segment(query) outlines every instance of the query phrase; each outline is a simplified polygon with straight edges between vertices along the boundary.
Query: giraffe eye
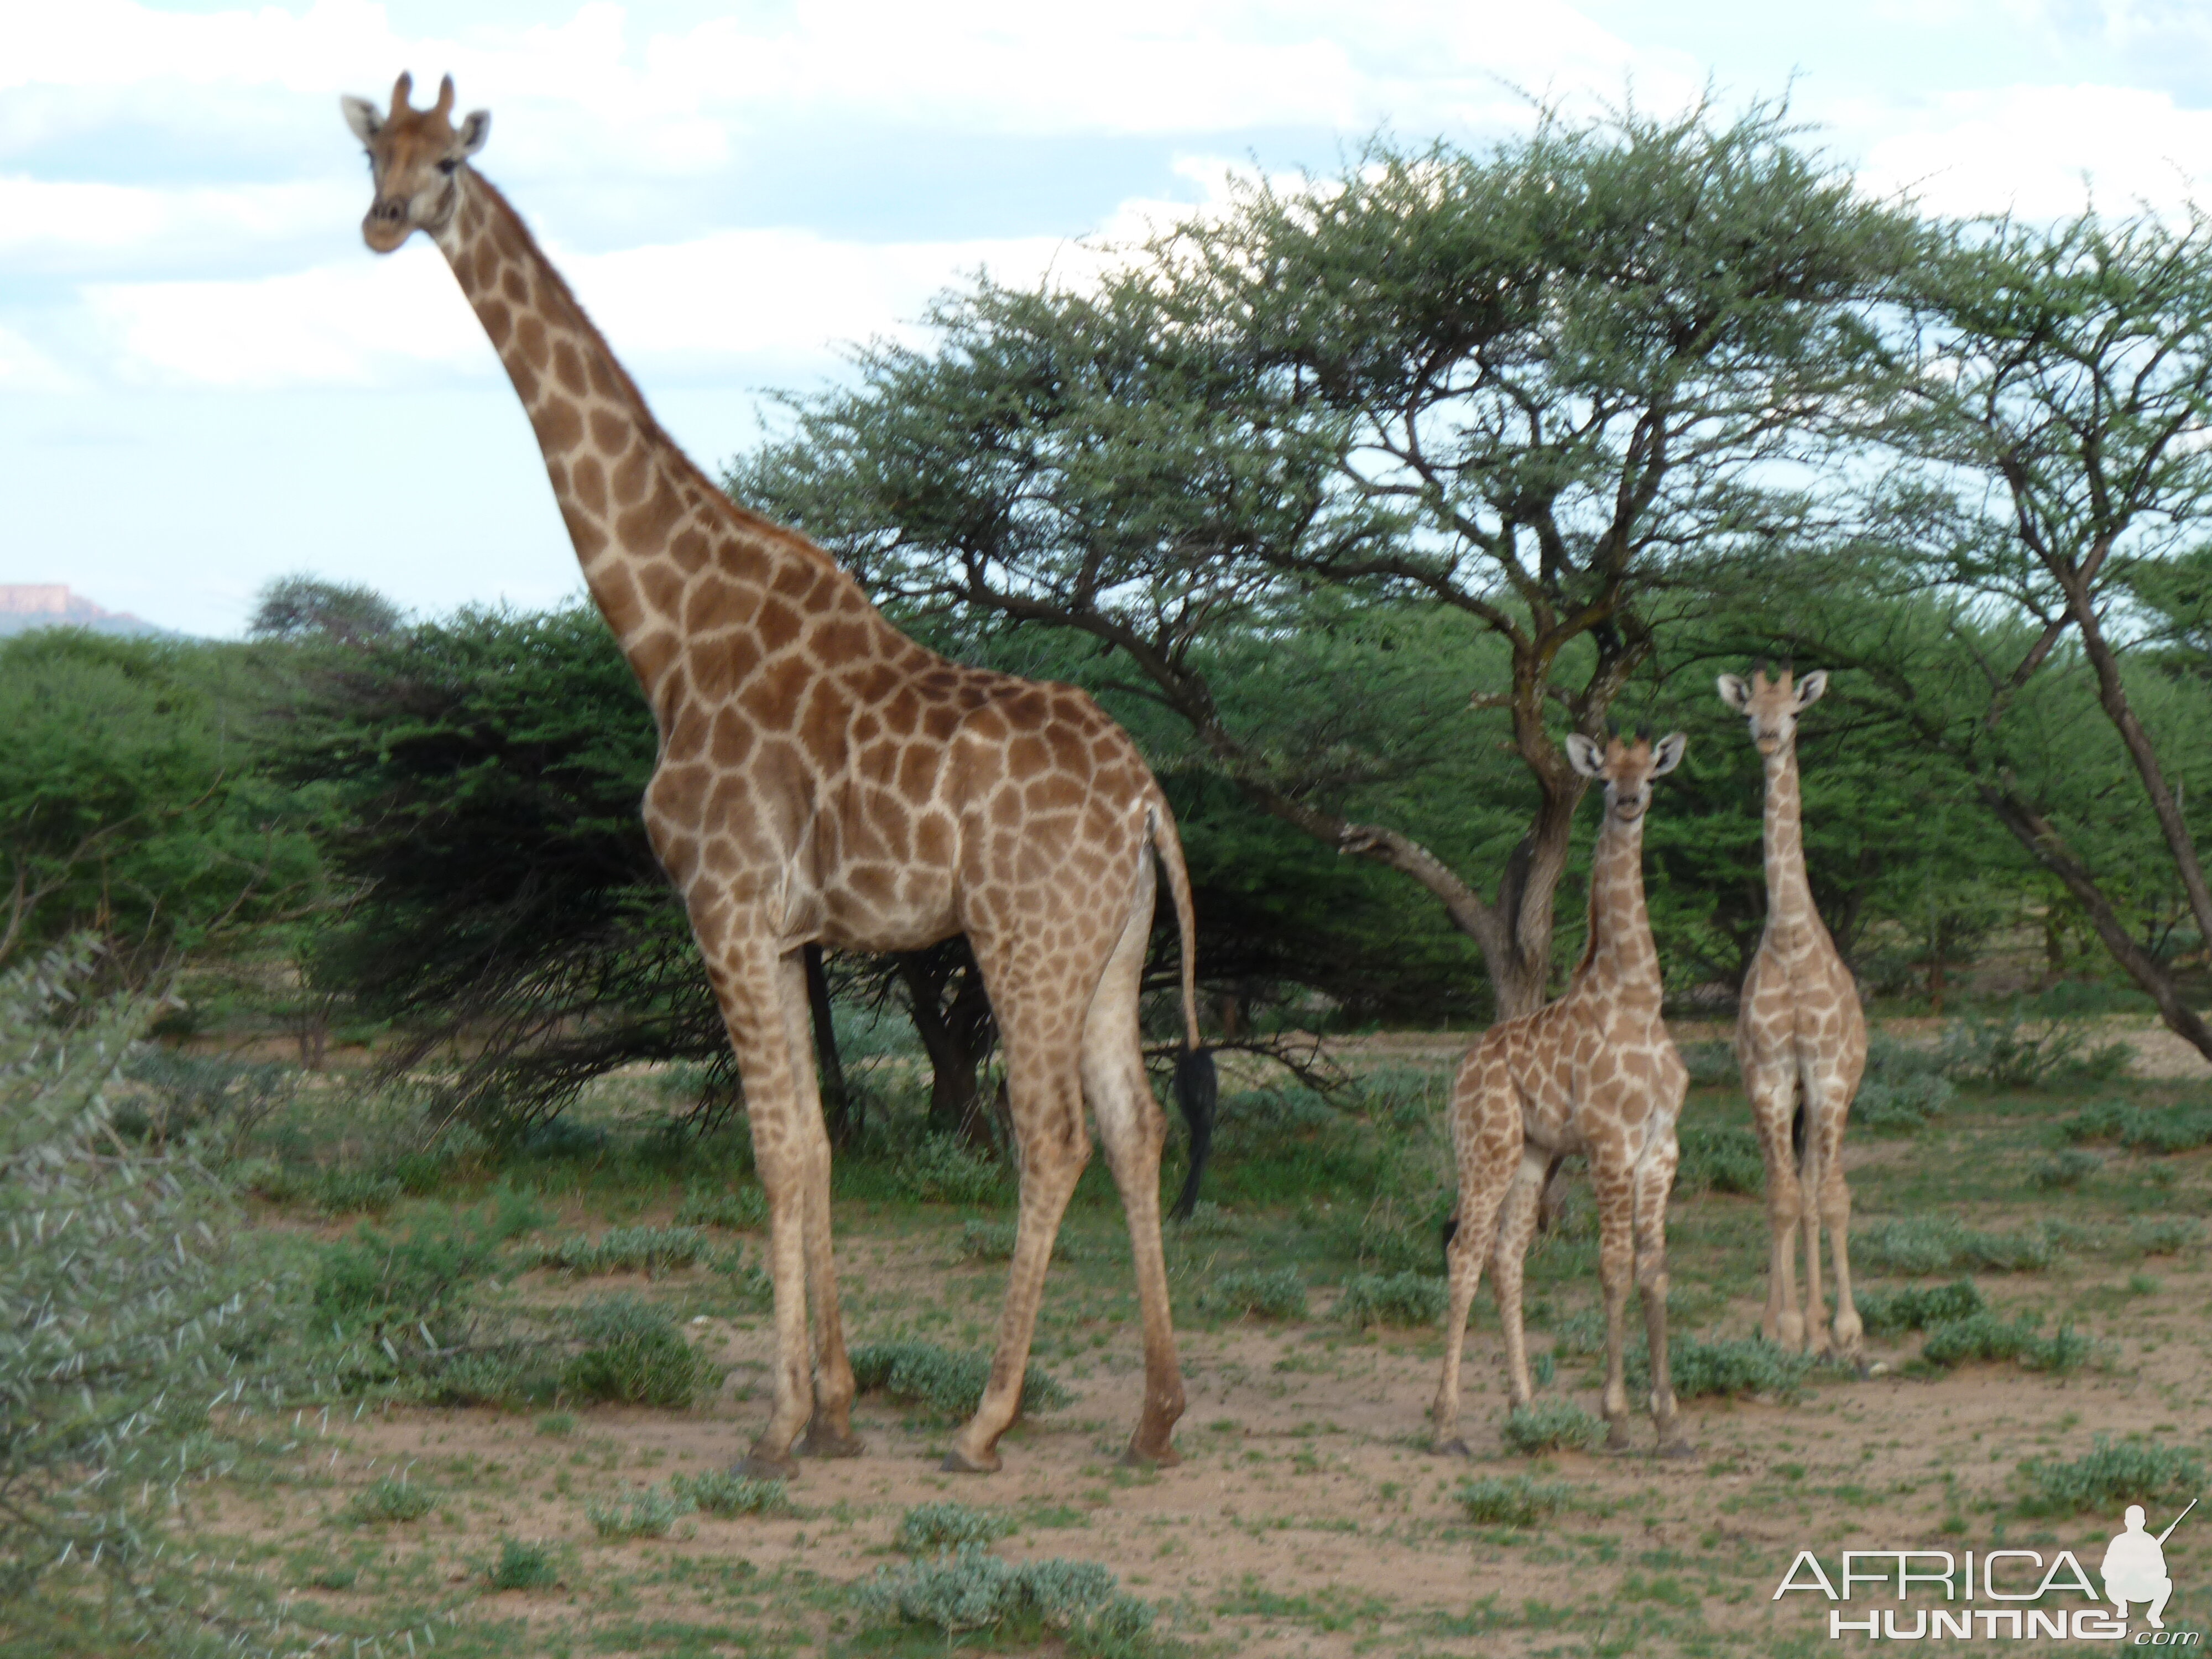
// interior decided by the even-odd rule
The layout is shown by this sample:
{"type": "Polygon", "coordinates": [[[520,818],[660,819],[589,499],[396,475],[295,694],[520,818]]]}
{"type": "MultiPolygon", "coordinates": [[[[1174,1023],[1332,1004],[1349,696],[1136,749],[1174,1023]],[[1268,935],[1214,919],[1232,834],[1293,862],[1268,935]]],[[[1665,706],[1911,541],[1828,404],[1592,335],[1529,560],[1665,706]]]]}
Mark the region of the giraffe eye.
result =
{"type": "Polygon", "coordinates": [[[438,167],[441,173],[450,176],[455,173],[459,164],[459,158],[447,158],[438,162],[438,167]]]}

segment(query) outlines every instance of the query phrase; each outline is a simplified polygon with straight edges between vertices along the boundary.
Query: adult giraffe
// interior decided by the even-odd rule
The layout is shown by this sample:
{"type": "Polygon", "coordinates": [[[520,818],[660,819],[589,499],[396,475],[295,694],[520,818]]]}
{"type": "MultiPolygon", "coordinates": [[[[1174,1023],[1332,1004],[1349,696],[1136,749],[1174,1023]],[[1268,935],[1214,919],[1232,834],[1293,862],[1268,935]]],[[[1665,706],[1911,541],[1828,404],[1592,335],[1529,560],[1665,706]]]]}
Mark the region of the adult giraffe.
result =
{"type": "Polygon", "coordinates": [[[1158,1181],[1165,1123],[1146,1079],[1136,1012],[1160,858],[1180,927],[1186,1048],[1176,1081],[1194,1136],[1188,1203],[1205,1152],[1213,1074],[1195,1028],[1189,883],[1169,806],[1130,738],[1078,690],[957,666],[899,635],[828,555],[799,535],[736,507],[679,451],[505,198],[467,164],[489,135],[485,111],[453,125],[450,76],[430,110],[414,109],[402,74],[386,112],[353,97],[341,106],[370,157],[375,194],[362,231],[371,250],[390,253],[419,228],[444,252],[526,408],[586,581],[653,710],[661,742],[643,813],[654,852],[683,896],[741,1068],[759,1172],[768,1195],[778,1359],[773,1413],[742,1465],[750,1473],[788,1476],[793,1447],[819,1456],[859,1454],[849,1417],[855,1384],[842,1335],[830,1237],[830,1155],[810,1046],[802,948],[813,940],[873,951],[909,950],[964,932],[981,966],[1001,1032],[1022,1182],[1017,1242],[989,1377],[976,1414],[955,1437],[947,1469],[998,1468],[997,1441],[1015,1419],[1051,1244],[1090,1148],[1083,1118],[1088,1103],[1126,1206],[1142,1311],[1146,1390],[1129,1461],[1173,1462],[1171,1429],[1184,1407],[1161,1243],[1158,1181]]]}

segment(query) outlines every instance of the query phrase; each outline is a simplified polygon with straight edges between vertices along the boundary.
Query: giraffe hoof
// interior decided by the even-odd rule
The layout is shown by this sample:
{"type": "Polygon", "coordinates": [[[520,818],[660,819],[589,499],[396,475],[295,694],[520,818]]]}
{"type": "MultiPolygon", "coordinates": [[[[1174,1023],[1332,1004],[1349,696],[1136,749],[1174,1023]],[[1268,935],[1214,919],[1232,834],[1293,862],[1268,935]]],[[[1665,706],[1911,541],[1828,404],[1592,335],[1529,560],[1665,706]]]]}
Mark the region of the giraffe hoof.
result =
{"type": "Polygon", "coordinates": [[[766,1453],[756,1448],[733,1466],[732,1473],[750,1479],[788,1481],[799,1474],[798,1462],[787,1454],[780,1455],[766,1453]]]}
{"type": "Polygon", "coordinates": [[[972,1459],[956,1446],[945,1455],[939,1466],[940,1472],[958,1474],[985,1474],[997,1472],[1002,1466],[1002,1459],[994,1452],[987,1453],[983,1461],[972,1459]]]}
{"type": "Polygon", "coordinates": [[[866,1449],[864,1440],[848,1429],[843,1431],[817,1431],[811,1427],[796,1449],[799,1455],[818,1458],[849,1458],[861,1456],[866,1449]]]}
{"type": "Polygon", "coordinates": [[[1164,1468],[1176,1467],[1182,1462],[1181,1455],[1171,1443],[1164,1443],[1156,1449],[1144,1449],[1133,1437],[1119,1460],[1121,1467],[1164,1468]]]}
{"type": "Polygon", "coordinates": [[[1463,1437],[1455,1437],[1447,1441],[1439,1441],[1432,1444],[1431,1449],[1432,1455],[1453,1457],[1471,1458],[1473,1455],[1470,1448],[1463,1437]]]}
{"type": "Polygon", "coordinates": [[[1615,1420],[1608,1423],[1604,1448],[1608,1451],[1617,1453],[1632,1450],[1634,1446],[1633,1439],[1626,1422],[1615,1420]]]}
{"type": "Polygon", "coordinates": [[[1674,1460],[1693,1460],[1698,1455],[1697,1448],[1684,1437],[1677,1436],[1662,1441],[1657,1449],[1657,1455],[1663,1459],[1674,1460]]]}

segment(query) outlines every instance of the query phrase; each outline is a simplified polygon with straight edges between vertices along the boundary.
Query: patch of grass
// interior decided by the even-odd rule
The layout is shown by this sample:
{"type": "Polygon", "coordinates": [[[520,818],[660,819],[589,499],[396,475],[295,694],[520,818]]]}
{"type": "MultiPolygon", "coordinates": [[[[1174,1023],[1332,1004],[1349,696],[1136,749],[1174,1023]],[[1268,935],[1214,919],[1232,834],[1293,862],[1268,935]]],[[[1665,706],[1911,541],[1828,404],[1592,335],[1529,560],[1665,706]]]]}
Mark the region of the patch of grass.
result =
{"type": "Polygon", "coordinates": [[[2018,1002],[2001,1016],[1969,1015],[1946,1026],[1938,1052],[1944,1071],[1950,1076],[2000,1089],[2033,1089],[2063,1081],[2103,1081],[2122,1076],[2133,1057],[2133,1049],[2123,1041],[2097,1045],[2093,1039],[2093,1028],[2081,1020],[2061,1018],[2035,1018],[2018,1002]]]}
{"type": "Polygon", "coordinates": [[[536,1430],[542,1437],[563,1437],[574,1433],[578,1425],[578,1419],[573,1413],[561,1411],[545,1414],[538,1420],[536,1430]]]}
{"type": "Polygon", "coordinates": [[[985,1206],[1002,1202],[1009,1188],[1008,1172],[994,1158],[974,1151],[949,1136],[930,1136],[899,1159],[893,1171],[893,1182],[903,1194],[921,1201],[985,1206]]]}
{"type": "MultiPolygon", "coordinates": [[[[923,1404],[949,1419],[969,1417],[980,1403],[989,1370],[989,1357],[983,1354],[956,1353],[936,1344],[915,1341],[864,1344],[852,1350],[850,1359],[860,1390],[882,1389],[896,1401],[923,1404]]],[[[1032,1360],[1022,1384],[1021,1409],[1024,1413],[1062,1407],[1073,1398],[1066,1388],[1032,1360]]]]}
{"type": "Polygon", "coordinates": [[[693,1266],[707,1247],[703,1234],[693,1226],[635,1226],[612,1228],[596,1241],[576,1236],[546,1246],[538,1255],[538,1265],[575,1275],[595,1275],[623,1271],[642,1271],[653,1278],[667,1270],[693,1266]]]}
{"type": "Polygon", "coordinates": [[[404,1326],[436,1316],[498,1265],[502,1244],[542,1223],[542,1214],[526,1196],[504,1190],[485,1212],[449,1212],[420,1218],[403,1237],[362,1225],[349,1237],[321,1247],[312,1294],[316,1311],[325,1321],[358,1330],[394,1317],[404,1326]]]}
{"type": "MultiPolygon", "coordinates": [[[[1759,1339],[1709,1341],[1685,1334],[1674,1334],[1668,1340],[1669,1380],[1678,1398],[1771,1396],[1783,1401],[1800,1396],[1815,1361],[1811,1355],[1790,1352],[1759,1339]]],[[[1650,1387],[1649,1348],[1640,1342],[1632,1345],[1624,1357],[1624,1368],[1632,1389],[1640,1391],[1650,1387]]]]}
{"type": "Polygon", "coordinates": [[[2038,1160],[2028,1169],[2028,1185],[2039,1190],[2072,1189],[2102,1168],[2104,1160],[2095,1153],[2074,1146],[2038,1160]]]}
{"type": "Polygon", "coordinates": [[[2057,1372],[2073,1370],[2087,1360],[2092,1352],[2091,1341],[2067,1324],[2046,1338],[2039,1334],[2041,1315],[2028,1311],[2010,1321],[1987,1309],[1959,1319],[1930,1324],[1920,1357],[1928,1364],[1947,1368],[1973,1361],[2015,1360],[2028,1369],[2057,1372]]]}
{"type": "Polygon", "coordinates": [[[795,1512],[784,1480],[746,1476],[728,1471],[710,1471],[694,1475],[676,1475],[668,1483],[674,1494],[704,1512],[720,1518],[733,1518],[741,1515],[783,1515],[795,1512]]]}
{"type": "Polygon", "coordinates": [[[1504,1439],[1516,1450],[1532,1455],[1559,1449],[1590,1450],[1601,1444],[1607,1433],[1605,1423],[1583,1407],[1562,1400],[1534,1401],[1510,1413],[1504,1428],[1504,1439]]]}
{"type": "Polygon", "coordinates": [[[1297,1267],[1288,1267],[1274,1270],[1249,1269],[1224,1273],[1199,1293],[1199,1305],[1206,1310],[1234,1317],[1245,1316],[1291,1320],[1304,1318],[1308,1310],[1308,1290],[1297,1267]]]}
{"type": "Polygon", "coordinates": [[[1684,1128],[1679,1134],[1680,1158],[1674,1191],[1684,1196],[1709,1192],[1755,1195],[1763,1190],[1765,1176],[1764,1156],[1753,1130],[1738,1126],[1684,1128]]]}
{"type": "Polygon", "coordinates": [[[1114,1573],[1098,1564],[1056,1559],[1012,1565],[990,1555],[976,1544],[935,1558],[883,1570],[856,1590],[862,1607],[878,1620],[934,1627],[949,1636],[986,1630],[1018,1637],[1030,1629],[1062,1632],[1071,1653],[1090,1659],[1110,1659],[1144,1653],[1152,1648],[1152,1607],[1121,1592],[1114,1573]]]}
{"type": "Polygon", "coordinates": [[[1014,1517],[1002,1511],[981,1510],[956,1502],[940,1501],[915,1505],[906,1511],[894,1540],[895,1547],[909,1554],[921,1554],[970,1545],[982,1546],[1012,1534],[1018,1528],[1014,1517]]]}
{"type": "Polygon", "coordinates": [[[673,1223],[679,1227],[715,1226],[732,1231],[751,1231],[767,1225],[768,1205],[764,1190],[756,1186],[717,1192],[696,1186],[690,1189],[674,1213],[673,1223]]]}
{"type": "Polygon", "coordinates": [[[1688,1072],[1691,1085],[1702,1087],[1720,1086],[1737,1082],[1741,1074],[1732,1043],[1717,1039],[1678,1045],[1678,1051],[1688,1072]]]}
{"type": "Polygon", "coordinates": [[[694,1510],[692,1501],[678,1493],[653,1486],[630,1492],[627,1499],[603,1504],[596,1502],[586,1504],[586,1518],[599,1537],[611,1540],[666,1535],[676,1522],[694,1510]]]}
{"type": "Polygon", "coordinates": [[[368,1525],[410,1522],[420,1519],[437,1506],[437,1495],[428,1488],[410,1481],[404,1476],[383,1478],[356,1493],[341,1513],[341,1518],[351,1525],[368,1525]]]}
{"type": "Polygon", "coordinates": [[[1938,1072],[1929,1070],[1893,1077],[1869,1075],[1863,1079],[1850,1112],[1851,1123],[1878,1133],[1915,1134],[1947,1108],[1957,1092],[1951,1082],[1938,1072]]]}
{"type": "Polygon", "coordinates": [[[1508,1477],[1480,1476],[1463,1481],[1455,1495],[1472,1521],[1481,1524],[1524,1527],[1535,1526],[1572,1501],[1572,1489],[1564,1482],[1540,1482],[1522,1474],[1508,1477]]]}
{"type": "Polygon", "coordinates": [[[1945,1285],[1903,1287],[1893,1290],[1865,1291],[1855,1302],[1868,1334],[1883,1335],[1923,1329],[1933,1324],[1964,1320],[1987,1310],[1986,1299],[1971,1279],[1960,1279],[1945,1285]]]}
{"type": "Polygon", "coordinates": [[[715,1368],[688,1345],[665,1310],[633,1295],[617,1295],[586,1303],[571,1316],[586,1346],[569,1363],[561,1376],[564,1391],[584,1399],[674,1407],[688,1406],[695,1395],[711,1386],[717,1375],[715,1368]]]}
{"type": "Polygon", "coordinates": [[[1346,1281],[1334,1310],[1338,1318],[1358,1326],[1382,1325],[1412,1328],[1435,1325],[1446,1310],[1449,1292],[1444,1278],[1409,1271],[1393,1274],[1358,1274],[1346,1281]]]}
{"type": "Polygon", "coordinates": [[[1243,1230],[1239,1217],[1212,1200],[1201,1200],[1195,1203],[1189,1216],[1173,1224],[1187,1236],[1224,1237],[1238,1236],[1243,1230]]]}
{"type": "MultiPolygon", "coordinates": [[[[1018,1239],[1018,1224],[1011,1220],[1003,1222],[971,1218],[963,1222],[958,1246],[961,1254],[970,1260],[990,1262],[1011,1261],[1018,1239]]],[[[1069,1242],[1064,1233],[1054,1239],[1051,1259],[1064,1262],[1083,1261],[1085,1253],[1069,1242]]]]}
{"type": "Polygon", "coordinates": [[[2166,1216],[2140,1219],[2131,1225],[2129,1242],[2135,1251],[2141,1255],[2175,1255],[2194,1247],[2200,1242],[2203,1224],[2195,1217],[2166,1216]]]}
{"type": "Polygon", "coordinates": [[[2096,1102],[2059,1125],[2057,1133],[2063,1140],[2075,1143],[2100,1142],[2155,1154],[2170,1154],[2193,1150],[2212,1142],[2212,1103],[2185,1103],[2160,1108],[2138,1108],[2121,1098],[2096,1102]]]}
{"type": "Polygon", "coordinates": [[[323,1172],[308,1183],[309,1201],[325,1213],[334,1215],[364,1213],[381,1215],[406,1195],[404,1187],[392,1176],[373,1171],[353,1170],[334,1170],[323,1172]]]}
{"type": "Polygon", "coordinates": [[[2039,1270],[2048,1267],[2056,1252],[2047,1234],[1996,1234],[1968,1228],[1954,1217],[1921,1216],[1884,1222],[1851,1237],[1852,1258],[1880,1271],[1917,1276],[1967,1269],[2002,1272],[2039,1270]]]}
{"type": "Polygon", "coordinates": [[[2030,1486],[2030,1493],[2021,1507],[2029,1514],[2064,1515],[2089,1511],[2117,1516],[2129,1503],[2148,1504],[2161,1498],[2185,1501],[2203,1490],[2207,1473],[2196,1454],[2180,1448],[2154,1447],[2132,1442],[2113,1443],[2100,1435],[2087,1455],[2069,1464],[2031,1460],[2020,1466],[2030,1486]]]}
{"type": "Polygon", "coordinates": [[[550,1548],[542,1544],[527,1544],[510,1538],[502,1540],[500,1558],[489,1571],[490,1585],[495,1590],[532,1589],[553,1586],[559,1582],[559,1574],[554,1564],[550,1548]]]}

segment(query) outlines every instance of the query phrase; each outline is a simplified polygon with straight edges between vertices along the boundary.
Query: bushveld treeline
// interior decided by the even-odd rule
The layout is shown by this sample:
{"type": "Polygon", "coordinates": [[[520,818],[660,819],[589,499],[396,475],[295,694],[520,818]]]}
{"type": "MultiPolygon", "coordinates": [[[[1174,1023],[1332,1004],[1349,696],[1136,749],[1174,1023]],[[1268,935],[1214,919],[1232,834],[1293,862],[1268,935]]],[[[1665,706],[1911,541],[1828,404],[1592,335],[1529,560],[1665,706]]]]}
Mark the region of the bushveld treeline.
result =
{"type": "MultiPolygon", "coordinates": [[[[2042,981],[2138,990],[2210,1053],[2189,997],[2212,920],[2193,824],[2209,811],[2198,733],[2212,655],[2205,398],[2212,380],[2212,222],[2088,211],[2061,225],[1945,221],[1866,196],[1773,107],[1538,125],[1487,153],[1376,141],[1328,179],[1253,183],[1082,283],[1014,290],[981,276],[935,305],[925,344],[866,347],[842,384],[791,398],[780,432],[726,466],[732,495],[831,547],[902,627],[953,657],[1085,686],[1139,737],[1179,813],[1199,896],[1200,970],[1222,1036],[1320,1022],[1480,1020],[1529,1008],[1557,988],[1580,931],[1575,777],[1559,740],[1617,723],[1692,738],[1647,834],[1652,919],[1676,997],[1730,997],[1761,926],[1759,761],[1712,679],[1766,656],[1834,675],[1802,737],[1811,879],[1841,950],[1872,992],[1935,1003],[1995,939],[2041,938],[2042,981]]],[[[295,579],[273,587],[244,643],[167,643],[47,631],[0,647],[0,962],[89,930],[126,979],[188,967],[173,1031],[247,1012],[294,1032],[310,1060],[333,1028],[416,1055],[458,1035],[465,1103],[514,1123],[543,1117],[589,1076],[641,1057],[720,1061],[724,1039],[679,907],[656,870],[636,816],[655,733],[627,668],[589,607],[408,620],[375,595],[295,579]]],[[[905,1007],[937,1067],[940,1122],[973,1121],[989,1013],[958,942],[892,961],[830,960],[823,1000],[905,1007]]]]}

